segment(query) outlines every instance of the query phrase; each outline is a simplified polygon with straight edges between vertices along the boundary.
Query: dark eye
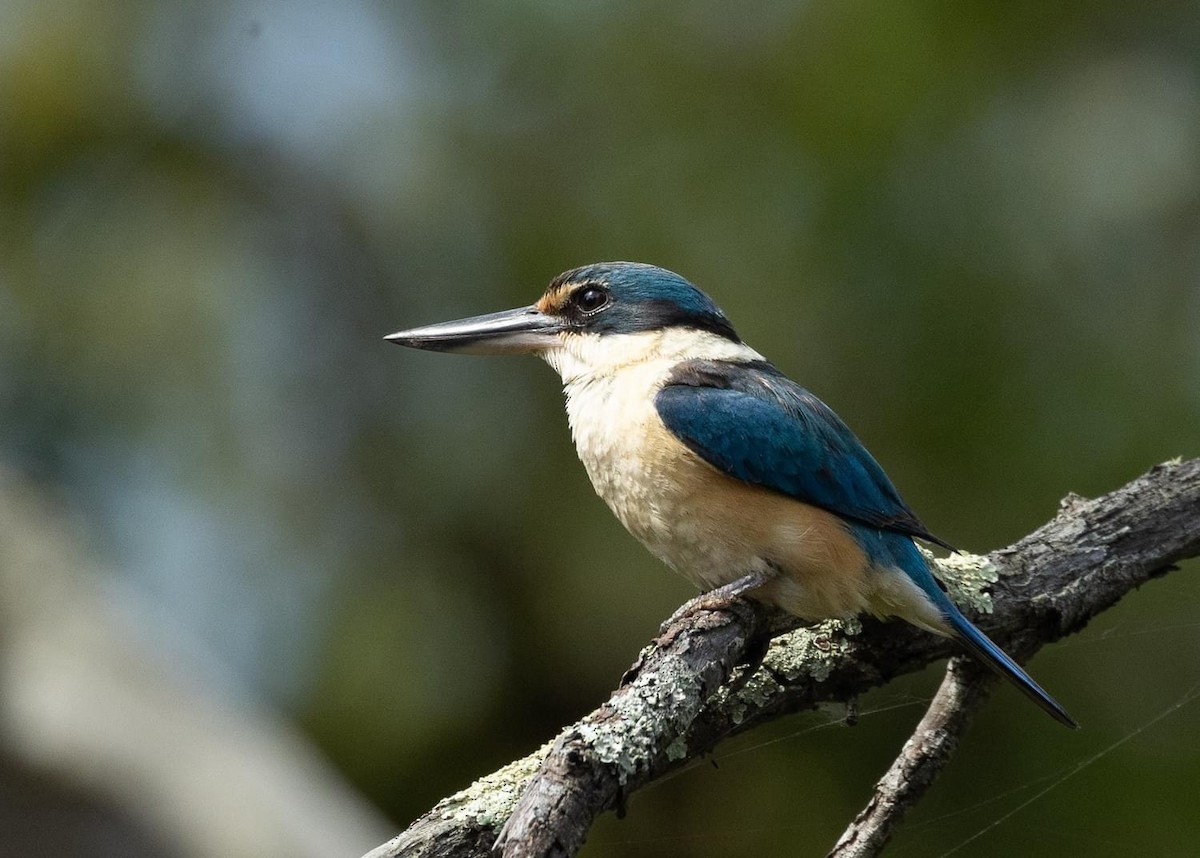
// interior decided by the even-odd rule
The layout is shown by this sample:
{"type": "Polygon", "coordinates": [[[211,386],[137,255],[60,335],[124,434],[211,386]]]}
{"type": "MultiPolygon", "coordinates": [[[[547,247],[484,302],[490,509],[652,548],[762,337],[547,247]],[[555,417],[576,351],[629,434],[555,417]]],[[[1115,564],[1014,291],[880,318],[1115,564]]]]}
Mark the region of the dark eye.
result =
{"type": "Polygon", "coordinates": [[[575,296],[575,304],[583,313],[592,313],[602,309],[609,304],[609,293],[604,289],[597,286],[587,286],[578,291],[575,296]]]}

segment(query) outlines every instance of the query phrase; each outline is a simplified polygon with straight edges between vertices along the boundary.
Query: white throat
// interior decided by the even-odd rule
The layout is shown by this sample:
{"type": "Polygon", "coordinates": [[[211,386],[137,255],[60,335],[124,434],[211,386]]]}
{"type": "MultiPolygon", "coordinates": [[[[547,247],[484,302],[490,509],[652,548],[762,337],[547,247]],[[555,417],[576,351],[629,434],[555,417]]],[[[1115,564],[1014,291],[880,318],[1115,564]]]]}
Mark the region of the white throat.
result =
{"type": "Polygon", "coordinates": [[[702,556],[704,544],[687,526],[680,530],[678,524],[689,520],[695,473],[701,469],[695,456],[666,429],[655,408],[656,396],[680,362],[695,359],[746,361],[762,360],[762,356],[747,346],[700,330],[667,329],[633,334],[578,334],[562,336],[562,344],[543,355],[563,378],[569,424],[579,456],[595,488],[623,524],[656,555],[707,589],[722,583],[719,575],[739,567],[724,555],[714,558],[702,556]]]}
{"type": "Polygon", "coordinates": [[[566,334],[561,337],[561,344],[542,353],[542,357],[559,373],[569,396],[576,385],[589,383],[605,377],[624,374],[623,370],[638,369],[639,375],[659,368],[664,374],[678,362],[693,359],[752,361],[765,359],[759,353],[742,343],[732,341],[708,332],[691,329],[667,328],[659,330],[627,334],[603,334],[581,333],[566,334]]]}

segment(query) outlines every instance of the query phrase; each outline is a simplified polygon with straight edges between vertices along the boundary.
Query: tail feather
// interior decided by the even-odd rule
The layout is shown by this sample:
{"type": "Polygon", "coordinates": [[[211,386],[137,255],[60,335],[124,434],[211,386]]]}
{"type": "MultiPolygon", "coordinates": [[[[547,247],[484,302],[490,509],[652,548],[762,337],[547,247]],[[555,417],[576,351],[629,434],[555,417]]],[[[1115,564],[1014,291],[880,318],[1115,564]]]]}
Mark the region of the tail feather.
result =
{"type": "Polygon", "coordinates": [[[1078,724],[1057,701],[1044,690],[1010,657],[954,607],[946,613],[946,618],[953,631],[953,635],[971,654],[988,667],[1008,680],[1052,717],[1068,727],[1078,728],[1078,724]]]}
{"type": "Polygon", "coordinates": [[[922,606],[925,610],[908,613],[896,612],[916,625],[953,636],[974,657],[1010,682],[1056,720],[1069,727],[1078,728],[1078,724],[1059,703],[1037,684],[1018,664],[963,615],[934,577],[928,562],[911,539],[883,531],[856,526],[852,530],[866,552],[882,567],[896,569],[918,588],[927,600],[922,606]]]}

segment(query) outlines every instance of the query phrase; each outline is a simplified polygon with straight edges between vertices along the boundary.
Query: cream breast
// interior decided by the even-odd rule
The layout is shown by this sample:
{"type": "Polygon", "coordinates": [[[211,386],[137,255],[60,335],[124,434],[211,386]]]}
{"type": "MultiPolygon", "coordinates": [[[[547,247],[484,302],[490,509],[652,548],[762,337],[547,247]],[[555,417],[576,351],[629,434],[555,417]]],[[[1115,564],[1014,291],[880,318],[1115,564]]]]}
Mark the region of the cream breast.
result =
{"type": "Polygon", "coordinates": [[[663,424],[653,402],[678,362],[696,358],[746,361],[763,360],[755,350],[719,337],[671,330],[602,337],[573,335],[545,356],[563,377],[570,427],[579,456],[595,488],[625,527],[654,554],[705,591],[754,572],[781,572],[757,594],[796,615],[809,618],[848,617],[865,610],[877,612],[875,585],[864,553],[834,514],[720,473],[685,446],[663,424]]]}

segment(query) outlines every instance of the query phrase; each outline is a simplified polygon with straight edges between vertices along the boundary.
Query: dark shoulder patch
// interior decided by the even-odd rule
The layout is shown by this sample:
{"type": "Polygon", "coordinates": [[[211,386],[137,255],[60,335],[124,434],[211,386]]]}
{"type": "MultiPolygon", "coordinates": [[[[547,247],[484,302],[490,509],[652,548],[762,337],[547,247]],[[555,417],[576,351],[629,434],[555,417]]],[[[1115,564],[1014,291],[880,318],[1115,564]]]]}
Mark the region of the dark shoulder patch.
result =
{"type": "Polygon", "coordinates": [[[774,365],[765,360],[747,361],[739,361],[700,359],[691,359],[679,363],[672,370],[666,382],[667,385],[680,385],[694,387],[710,387],[720,389],[740,390],[746,392],[755,387],[761,388],[760,378],[764,375],[768,377],[785,377],[774,365]]]}
{"type": "Polygon", "coordinates": [[[695,359],[677,364],[654,399],[657,411],[668,429],[687,446],[719,470],[745,481],[765,486],[864,525],[917,538],[953,549],[949,544],[930,533],[904,501],[877,462],[832,409],[766,361],[747,362],[695,359]]]}

